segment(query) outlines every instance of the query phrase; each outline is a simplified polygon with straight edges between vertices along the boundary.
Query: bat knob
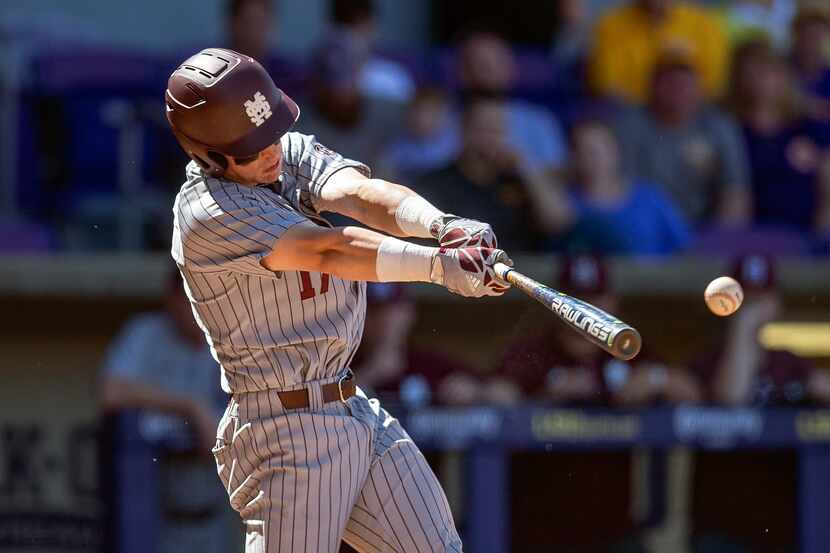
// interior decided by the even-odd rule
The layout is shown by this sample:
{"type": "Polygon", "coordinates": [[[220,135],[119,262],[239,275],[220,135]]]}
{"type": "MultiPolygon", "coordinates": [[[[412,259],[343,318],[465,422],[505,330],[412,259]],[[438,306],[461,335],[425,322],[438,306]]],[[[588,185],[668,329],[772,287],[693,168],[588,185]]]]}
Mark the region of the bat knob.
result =
{"type": "Polygon", "coordinates": [[[622,330],[615,336],[612,348],[615,357],[627,361],[633,359],[640,351],[642,344],[642,339],[638,331],[630,327],[622,330]]]}

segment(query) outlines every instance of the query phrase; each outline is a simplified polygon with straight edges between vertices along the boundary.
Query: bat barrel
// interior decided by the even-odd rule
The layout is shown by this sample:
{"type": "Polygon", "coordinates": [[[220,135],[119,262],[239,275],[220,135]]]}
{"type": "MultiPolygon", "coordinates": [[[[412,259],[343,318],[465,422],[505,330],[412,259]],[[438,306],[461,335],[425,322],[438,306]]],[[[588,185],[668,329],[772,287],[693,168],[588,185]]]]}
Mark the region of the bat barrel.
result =
{"type": "Polygon", "coordinates": [[[493,268],[499,278],[506,281],[536,300],[554,313],[562,320],[581,335],[618,359],[627,360],[633,359],[640,351],[642,344],[642,338],[637,330],[595,306],[552,289],[502,263],[496,263],[493,268]]]}
{"type": "Polygon", "coordinates": [[[634,358],[640,351],[642,344],[642,339],[638,331],[631,327],[623,327],[613,338],[609,352],[615,357],[626,361],[634,358]]]}

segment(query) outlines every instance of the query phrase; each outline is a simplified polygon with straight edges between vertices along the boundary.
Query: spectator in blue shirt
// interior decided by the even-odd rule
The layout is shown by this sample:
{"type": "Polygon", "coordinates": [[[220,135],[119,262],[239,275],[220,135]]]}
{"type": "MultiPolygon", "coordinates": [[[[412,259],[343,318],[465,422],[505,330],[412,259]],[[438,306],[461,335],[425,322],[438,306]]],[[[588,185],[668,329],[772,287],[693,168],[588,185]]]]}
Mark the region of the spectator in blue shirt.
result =
{"type": "Polygon", "coordinates": [[[483,97],[505,101],[506,109],[507,141],[510,146],[523,152],[529,164],[540,170],[561,168],[565,163],[567,148],[559,122],[550,111],[541,106],[510,97],[517,77],[516,61],[509,44],[498,35],[482,32],[468,34],[458,47],[457,73],[462,101],[466,101],[473,97],[483,97]]]}
{"type": "Polygon", "coordinates": [[[606,254],[656,255],[672,253],[681,250],[690,242],[690,231],[685,219],[661,190],[647,182],[624,177],[620,169],[620,155],[618,142],[609,126],[599,120],[586,120],[576,124],[572,132],[572,160],[574,181],[569,194],[571,223],[559,238],[560,246],[569,251],[591,251],[606,254]]]}

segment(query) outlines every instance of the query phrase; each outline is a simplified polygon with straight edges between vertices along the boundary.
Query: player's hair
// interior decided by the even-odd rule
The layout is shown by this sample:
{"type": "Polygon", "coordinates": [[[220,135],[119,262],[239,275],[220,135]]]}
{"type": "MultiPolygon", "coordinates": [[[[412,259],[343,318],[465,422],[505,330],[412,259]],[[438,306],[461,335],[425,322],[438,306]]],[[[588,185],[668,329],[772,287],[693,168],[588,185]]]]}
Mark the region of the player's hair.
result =
{"type": "Polygon", "coordinates": [[[374,5],[372,0],[331,0],[330,9],[330,18],[333,23],[347,26],[362,23],[374,17],[374,5]]]}
{"type": "Polygon", "coordinates": [[[274,7],[271,0],[228,0],[226,6],[226,16],[230,19],[237,17],[242,11],[246,5],[252,2],[263,4],[269,12],[274,7]]]}

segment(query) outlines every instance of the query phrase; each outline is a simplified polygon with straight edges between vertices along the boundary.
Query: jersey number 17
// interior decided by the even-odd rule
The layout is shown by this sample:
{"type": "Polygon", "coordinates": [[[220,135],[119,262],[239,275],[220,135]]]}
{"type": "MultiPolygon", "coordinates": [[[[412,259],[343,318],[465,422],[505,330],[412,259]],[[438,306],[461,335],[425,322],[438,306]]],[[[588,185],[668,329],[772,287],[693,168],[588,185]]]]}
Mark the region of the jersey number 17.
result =
{"type": "MultiPolygon", "coordinates": [[[[300,271],[301,287],[300,294],[302,300],[313,298],[317,293],[312,284],[311,279],[311,274],[307,271],[300,271]]],[[[330,275],[326,273],[320,273],[321,278],[320,281],[320,288],[319,293],[323,294],[327,292],[329,288],[330,275]]]]}

